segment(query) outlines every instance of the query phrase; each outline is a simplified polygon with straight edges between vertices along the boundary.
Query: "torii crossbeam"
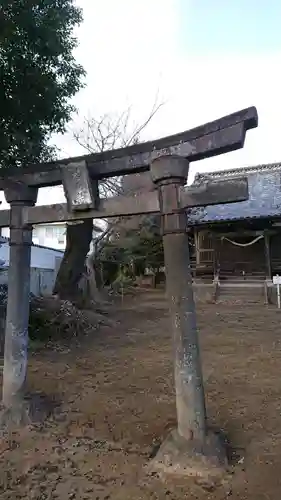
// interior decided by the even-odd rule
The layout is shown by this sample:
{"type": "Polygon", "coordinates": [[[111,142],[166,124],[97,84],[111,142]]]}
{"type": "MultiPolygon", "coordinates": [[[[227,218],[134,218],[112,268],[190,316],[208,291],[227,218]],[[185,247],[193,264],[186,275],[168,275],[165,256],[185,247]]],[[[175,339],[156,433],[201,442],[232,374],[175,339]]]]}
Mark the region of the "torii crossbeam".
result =
{"type": "Polygon", "coordinates": [[[38,165],[28,165],[23,168],[10,168],[0,171],[0,189],[5,189],[7,180],[20,181],[26,184],[37,188],[62,184],[62,171],[71,164],[86,164],[89,175],[92,179],[101,179],[109,177],[148,171],[150,167],[152,156],[160,156],[164,154],[175,154],[188,158],[190,162],[200,160],[239,149],[243,147],[247,130],[257,127],[257,113],[256,108],[250,107],[198,127],[164,138],[110,151],[63,159],[38,165]]]}
{"type": "Polygon", "coordinates": [[[161,212],[162,222],[167,291],[171,313],[175,360],[175,378],[178,427],[161,449],[153,464],[154,468],[163,468],[172,472],[176,470],[194,472],[194,457],[197,457],[196,466],[203,475],[208,460],[220,467],[225,459],[215,436],[209,432],[207,425],[194,302],[190,269],[186,209],[190,207],[244,201],[248,196],[247,178],[233,179],[185,188],[190,162],[234,150],[243,147],[246,131],[257,126],[257,110],[252,107],[194,129],[156,141],[95,155],[69,159],[15,170],[0,171],[0,185],[12,210],[0,211],[0,227],[10,226],[10,250],[9,285],[5,341],[3,396],[3,423],[18,422],[30,417],[24,397],[27,359],[30,271],[30,252],[32,241],[32,225],[44,222],[67,221],[90,218],[104,218],[161,212]],[[99,199],[98,181],[104,178],[150,170],[157,190],[136,196],[118,197],[105,200],[99,199]],[[64,187],[67,204],[35,206],[38,188],[61,183],[64,187]],[[203,458],[199,465],[198,456],[203,458]],[[169,465],[164,461],[169,457],[169,465]]]}

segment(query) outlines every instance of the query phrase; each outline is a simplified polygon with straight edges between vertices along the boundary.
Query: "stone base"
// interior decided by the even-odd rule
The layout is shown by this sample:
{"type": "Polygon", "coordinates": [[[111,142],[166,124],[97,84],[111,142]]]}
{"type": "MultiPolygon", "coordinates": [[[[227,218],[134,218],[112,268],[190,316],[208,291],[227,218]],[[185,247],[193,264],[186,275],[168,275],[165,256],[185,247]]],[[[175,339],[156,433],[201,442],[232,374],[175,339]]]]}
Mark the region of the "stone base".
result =
{"type": "Polygon", "coordinates": [[[50,400],[47,396],[41,393],[37,393],[31,394],[29,393],[22,399],[13,402],[13,404],[9,407],[4,406],[2,402],[0,405],[0,432],[12,431],[24,427],[43,423],[57,405],[55,401],[50,400]]]}
{"type": "Polygon", "coordinates": [[[21,427],[24,427],[31,424],[30,411],[29,406],[27,402],[23,401],[24,402],[19,402],[11,407],[6,407],[1,403],[0,410],[0,431],[4,432],[10,430],[12,431],[21,427]]]}
{"type": "Polygon", "coordinates": [[[223,441],[219,435],[210,432],[206,438],[204,444],[194,441],[187,441],[179,435],[177,430],[173,430],[161,446],[157,453],[148,466],[148,473],[159,473],[161,477],[164,474],[171,474],[179,476],[191,476],[199,478],[205,482],[218,480],[224,476],[227,468],[227,459],[226,450],[223,441]]]}

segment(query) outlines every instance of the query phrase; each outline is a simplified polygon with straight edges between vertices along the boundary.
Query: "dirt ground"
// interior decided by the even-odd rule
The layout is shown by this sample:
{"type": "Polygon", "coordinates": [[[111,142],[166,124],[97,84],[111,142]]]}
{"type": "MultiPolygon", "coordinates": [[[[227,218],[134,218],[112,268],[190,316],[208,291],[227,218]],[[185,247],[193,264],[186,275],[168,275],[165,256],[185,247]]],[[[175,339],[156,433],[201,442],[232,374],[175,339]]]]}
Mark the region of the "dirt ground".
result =
{"type": "Polygon", "coordinates": [[[175,414],[170,324],[163,293],[149,291],[129,300],[115,314],[117,326],[103,328],[85,345],[65,352],[45,351],[36,352],[30,356],[28,383],[31,391],[41,391],[58,402],[54,412],[44,423],[14,434],[0,440],[0,500],[24,498],[42,500],[47,499],[138,500],[221,499],[279,500],[281,496],[281,348],[280,311],[260,306],[198,305],[198,317],[209,421],[226,431],[233,448],[233,476],[226,484],[212,491],[204,488],[190,479],[182,480],[169,478],[164,482],[156,477],[147,477],[144,468],[171,428],[176,425],[175,414]]]}

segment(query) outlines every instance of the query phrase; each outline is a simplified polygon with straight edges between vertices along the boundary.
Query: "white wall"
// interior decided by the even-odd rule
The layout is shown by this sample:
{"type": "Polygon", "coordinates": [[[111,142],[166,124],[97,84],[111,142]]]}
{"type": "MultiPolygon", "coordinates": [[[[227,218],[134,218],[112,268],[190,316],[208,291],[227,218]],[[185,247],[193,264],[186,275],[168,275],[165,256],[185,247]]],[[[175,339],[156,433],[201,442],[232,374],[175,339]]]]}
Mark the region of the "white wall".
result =
{"type": "MultiPolygon", "coordinates": [[[[58,250],[64,251],[66,246],[66,223],[61,223],[51,224],[45,223],[47,224],[40,224],[33,227],[33,238],[32,238],[34,245],[39,245],[50,248],[58,250]]],[[[94,220],[96,228],[100,227],[102,231],[106,228],[104,221],[94,220]]],[[[10,234],[10,230],[8,226],[7,228],[2,228],[1,233],[4,238],[9,238],[10,234]]],[[[100,235],[100,232],[94,229],[93,232],[93,240],[100,235]]]]}
{"type": "MultiPolygon", "coordinates": [[[[31,249],[31,267],[34,268],[50,269],[54,270],[56,267],[56,258],[62,258],[64,253],[58,250],[40,247],[32,246],[31,249]]],[[[0,251],[1,253],[1,248],[0,251]]]]}
{"type": "Polygon", "coordinates": [[[37,237],[33,237],[33,243],[36,245],[40,245],[48,247],[54,249],[64,251],[66,246],[65,239],[63,243],[59,242],[56,238],[49,238],[45,237],[43,240],[37,237]]]}
{"type": "MultiPolygon", "coordinates": [[[[32,268],[30,278],[30,292],[36,296],[51,295],[54,285],[56,276],[55,271],[48,269],[44,269],[32,268]]],[[[0,271],[0,284],[8,285],[8,269],[4,269],[0,271]]]]}
{"type": "MultiPolygon", "coordinates": [[[[57,261],[63,257],[63,252],[53,249],[46,248],[42,247],[32,246],[31,249],[31,268],[48,269],[54,270],[59,266],[57,261]]],[[[0,261],[4,261],[4,267],[9,267],[9,244],[10,243],[6,242],[1,244],[0,251],[0,261]]]]}
{"type": "Polygon", "coordinates": [[[60,250],[64,250],[66,245],[66,227],[65,222],[61,224],[48,224],[44,225],[44,224],[37,225],[33,227],[33,243],[36,244],[60,250]]]}
{"type": "MultiPolygon", "coordinates": [[[[39,245],[64,251],[66,244],[66,235],[65,233],[66,229],[64,224],[59,225],[51,224],[44,225],[38,225],[34,227],[33,232],[33,236],[32,240],[35,245],[39,245]]],[[[10,234],[10,228],[2,228],[2,236],[9,238],[10,234]]]]}

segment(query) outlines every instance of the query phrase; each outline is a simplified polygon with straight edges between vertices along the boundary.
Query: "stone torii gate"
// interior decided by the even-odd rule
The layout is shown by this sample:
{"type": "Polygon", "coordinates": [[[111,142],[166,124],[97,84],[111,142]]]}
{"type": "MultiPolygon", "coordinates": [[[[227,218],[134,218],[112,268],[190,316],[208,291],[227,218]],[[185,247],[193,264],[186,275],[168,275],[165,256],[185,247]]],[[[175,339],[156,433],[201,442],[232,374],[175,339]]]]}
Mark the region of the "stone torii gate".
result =
{"type": "Polygon", "coordinates": [[[188,131],[158,140],[121,149],[17,169],[0,170],[0,185],[11,208],[0,212],[0,227],[10,227],[10,262],[8,278],[8,297],[5,340],[2,404],[2,425],[28,423],[32,417],[25,398],[25,384],[27,365],[30,275],[30,259],[33,225],[46,222],[82,220],[88,218],[106,218],[129,215],[161,213],[166,275],[166,285],[170,308],[174,350],[176,401],[178,427],[161,447],[153,463],[155,468],[192,473],[199,468],[201,472],[209,464],[221,465],[226,458],[215,435],[210,432],[207,425],[204,394],[189,257],[186,208],[190,207],[242,201],[248,198],[247,178],[207,183],[201,186],[185,188],[190,162],[242,148],[247,130],[257,126],[257,110],[252,107],[188,131]],[[133,196],[119,196],[105,200],[99,198],[98,182],[103,178],[149,171],[158,190],[133,196]],[[38,188],[63,184],[67,204],[36,206],[38,188]]]}

